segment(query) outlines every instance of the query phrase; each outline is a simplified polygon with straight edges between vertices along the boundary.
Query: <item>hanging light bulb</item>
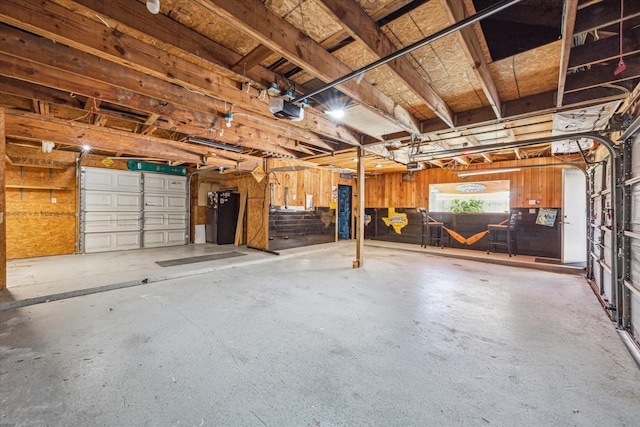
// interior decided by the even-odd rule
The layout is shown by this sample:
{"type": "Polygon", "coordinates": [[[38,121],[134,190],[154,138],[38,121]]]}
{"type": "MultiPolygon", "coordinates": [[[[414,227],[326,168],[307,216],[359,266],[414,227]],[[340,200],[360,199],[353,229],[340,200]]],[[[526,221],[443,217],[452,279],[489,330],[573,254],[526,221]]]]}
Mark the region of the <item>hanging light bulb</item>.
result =
{"type": "Polygon", "coordinates": [[[160,7],[159,0],[147,0],[146,5],[147,8],[150,13],[154,14],[158,14],[160,10],[160,7]]]}
{"type": "Polygon", "coordinates": [[[231,123],[233,120],[233,114],[231,113],[225,113],[224,116],[223,116],[226,122],[226,127],[231,127],[231,123]]]}

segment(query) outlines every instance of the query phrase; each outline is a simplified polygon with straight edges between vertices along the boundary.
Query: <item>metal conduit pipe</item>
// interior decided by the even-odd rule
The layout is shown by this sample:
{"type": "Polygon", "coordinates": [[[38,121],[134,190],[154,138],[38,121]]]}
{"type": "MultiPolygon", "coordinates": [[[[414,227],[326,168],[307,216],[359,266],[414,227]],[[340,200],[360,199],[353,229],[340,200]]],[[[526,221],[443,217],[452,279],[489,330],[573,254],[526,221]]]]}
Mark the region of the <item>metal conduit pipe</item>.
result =
{"type": "Polygon", "coordinates": [[[398,51],[350,73],[329,83],[322,87],[290,102],[297,103],[309,98],[334,87],[360,75],[386,64],[424,46],[477,22],[484,18],[499,12],[523,0],[504,0],[487,8],[452,25],[410,45],[398,51]]]}

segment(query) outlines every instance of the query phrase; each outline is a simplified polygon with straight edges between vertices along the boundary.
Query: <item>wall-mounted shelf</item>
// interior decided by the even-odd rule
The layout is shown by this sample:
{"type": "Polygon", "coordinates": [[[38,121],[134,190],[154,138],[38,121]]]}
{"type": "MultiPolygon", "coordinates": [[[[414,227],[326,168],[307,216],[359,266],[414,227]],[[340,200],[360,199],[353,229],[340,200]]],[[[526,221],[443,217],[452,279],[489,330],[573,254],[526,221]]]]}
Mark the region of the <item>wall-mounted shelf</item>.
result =
{"type": "Polygon", "coordinates": [[[63,170],[73,165],[73,163],[65,162],[53,162],[55,163],[50,162],[36,163],[35,162],[29,163],[17,161],[13,161],[8,155],[5,155],[5,158],[10,165],[17,167],[39,168],[52,169],[63,170]]]}
{"type": "Polygon", "coordinates": [[[57,186],[40,186],[20,185],[7,185],[4,187],[9,188],[22,189],[43,190],[52,190],[67,191],[69,187],[57,186]]]}

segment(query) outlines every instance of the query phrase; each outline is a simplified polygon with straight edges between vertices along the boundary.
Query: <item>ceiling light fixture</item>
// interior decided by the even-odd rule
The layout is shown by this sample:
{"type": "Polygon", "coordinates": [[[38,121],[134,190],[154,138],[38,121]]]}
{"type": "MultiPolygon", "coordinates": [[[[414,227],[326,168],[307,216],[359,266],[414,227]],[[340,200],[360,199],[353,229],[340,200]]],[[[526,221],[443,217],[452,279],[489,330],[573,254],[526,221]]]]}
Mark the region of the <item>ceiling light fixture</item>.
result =
{"type": "Polygon", "coordinates": [[[487,185],[479,183],[466,183],[462,184],[459,184],[454,187],[457,191],[469,193],[476,192],[481,192],[487,189],[487,185]]]}
{"type": "Polygon", "coordinates": [[[328,110],[327,109],[326,114],[335,119],[340,119],[344,118],[345,114],[345,113],[344,109],[340,108],[341,109],[336,109],[328,110]]]}
{"type": "Polygon", "coordinates": [[[522,170],[518,167],[514,167],[512,168],[505,168],[487,169],[483,169],[468,171],[454,171],[454,173],[457,173],[458,177],[463,178],[470,176],[483,175],[489,174],[504,173],[517,172],[522,170]]]}
{"type": "Polygon", "coordinates": [[[377,168],[382,168],[382,164],[378,163],[374,166],[377,168]]]}
{"type": "Polygon", "coordinates": [[[153,14],[158,14],[160,10],[160,5],[159,0],[147,0],[146,2],[146,6],[149,12],[153,14]]]}
{"type": "Polygon", "coordinates": [[[210,140],[203,139],[189,136],[187,139],[190,142],[196,143],[204,145],[211,147],[230,151],[238,153],[243,152],[241,147],[229,145],[210,140]]]}
{"type": "Polygon", "coordinates": [[[226,123],[226,127],[228,128],[231,127],[231,123],[233,120],[233,114],[231,113],[225,113],[224,116],[223,116],[226,123]]]}

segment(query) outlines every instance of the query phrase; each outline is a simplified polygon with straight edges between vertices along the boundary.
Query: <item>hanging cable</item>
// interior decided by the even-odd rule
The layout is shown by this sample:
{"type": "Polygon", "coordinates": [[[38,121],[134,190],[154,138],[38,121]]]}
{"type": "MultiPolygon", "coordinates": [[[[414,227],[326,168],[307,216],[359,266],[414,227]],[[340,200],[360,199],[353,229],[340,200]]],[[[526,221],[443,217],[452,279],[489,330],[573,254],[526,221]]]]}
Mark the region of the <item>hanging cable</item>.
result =
{"type": "Polygon", "coordinates": [[[614,75],[617,75],[625,71],[627,67],[623,59],[623,31],[624,9],[624,0],[621,0],[620,24],[619,35],[619,42],[620,56],[618,65],[614,71],[614,75]]]}

